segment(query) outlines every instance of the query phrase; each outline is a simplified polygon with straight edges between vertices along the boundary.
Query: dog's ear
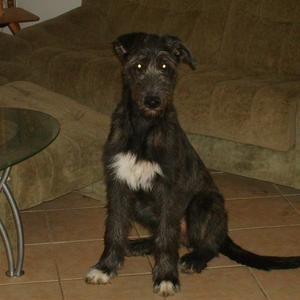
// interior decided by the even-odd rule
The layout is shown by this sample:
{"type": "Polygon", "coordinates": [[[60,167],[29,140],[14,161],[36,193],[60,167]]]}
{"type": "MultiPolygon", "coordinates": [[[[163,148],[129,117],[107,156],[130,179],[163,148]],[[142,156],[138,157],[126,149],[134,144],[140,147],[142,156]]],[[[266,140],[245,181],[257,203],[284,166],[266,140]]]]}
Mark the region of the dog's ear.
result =
{"type": "Polygon", "coordinates": [[[195,59],[187,47],[185,46],[184,45],[180,39],[174,36],[170,36],[168,35],[166,36],[165,37],[167,46],[171,52],[173,54],[176,56],[179,62],[182,62],[188,64],[194,71],[196,68],[197,64],[195,59]]]}
{"type": "Polygon", "coordinates": [[[113,44],[113,49],[122,62],[126,61],[127,58],[129,54],[133,52],[136,47],[136,45],[140,42],[145,39],[146,34],[142,32],[132,32],[134,33],[130,33],[119,36],[112,44],[113,44]]]}

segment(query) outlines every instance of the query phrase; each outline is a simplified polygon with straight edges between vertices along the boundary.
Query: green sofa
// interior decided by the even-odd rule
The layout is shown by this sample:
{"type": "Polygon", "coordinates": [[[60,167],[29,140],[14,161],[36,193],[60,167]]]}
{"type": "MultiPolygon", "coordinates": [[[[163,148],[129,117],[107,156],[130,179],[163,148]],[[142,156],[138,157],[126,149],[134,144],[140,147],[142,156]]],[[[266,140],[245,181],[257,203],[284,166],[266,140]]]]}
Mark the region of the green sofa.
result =
{"type": "MultiPolygon", "coordinates": [[[[0,92],[6,95],[12,88],[16,90],[9,103],[2,97],[0,104],[32,107],[54,113],[64,123],[56,97],[62,97],[69,114],[73,114],[73,109],[88,112],[90,118],[76,121],[76,127],[82,125],[92,134],[85,136],[85,130],[73,130],[73,137],[80,146],[81,166],[76,166],[76,159],[66,162],[70,170],[66,176],[59,164],[52,167],[59,173],[54,179],[49,172],[43,175],[58,181],[50,183],[59,186],[59,180],[66,179],[58,190],[44,187],[38,195],[32,195],[25,180],[22,184],[15,184],[16,195],[28,195],[23,197],[21,207],[25,208],[56,197],[75,188],[80,188],[101,180],[101,167],[97,170],[101,151],[109,125],[109,117],[121,93],[120,64],[111,51],[111,42],[120,34],[133,31],[142,31],[179,36],[191,50],[198,62],[198,68],[195,72],[185,66],[181,67],[175,101],[182,124],[207,166],[211,168],[300,188],[300,0],[294,0],[162,0],[85,0],[80,7],[58,17],[24,29],[15,36],[0,34],[0,92]],[[19,87],[31,95],[35,94],[36,103],[32,104],[28,99],[25,106],[19,87]],[[37,101],[40,95],[46,93],[48,97],[44,104],[37,101]],[[97,133],[102,137],[95,145],[97,133]]],[[[61,161],[69,159],[76,147],[65,150],[66,143],[59,140],[52,145],[61,161]]],[[[45,164],[44,158],[37,157],[19,166],[19,174],[26,173],[35,159],[40,159],[38,165],[45,164]]],[[[39,175],[33,172],[31,186],[39,186],[39,175]]],[[[13,180],[21,182],[23,178],[17,174],[13,180]]]]}

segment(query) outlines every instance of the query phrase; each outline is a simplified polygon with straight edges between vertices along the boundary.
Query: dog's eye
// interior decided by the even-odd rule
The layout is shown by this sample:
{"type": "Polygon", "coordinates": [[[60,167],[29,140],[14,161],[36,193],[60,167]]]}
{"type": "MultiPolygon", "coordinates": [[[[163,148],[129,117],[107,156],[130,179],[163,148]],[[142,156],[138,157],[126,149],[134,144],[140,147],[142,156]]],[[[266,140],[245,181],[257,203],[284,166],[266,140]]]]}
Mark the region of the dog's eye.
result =
{"type": "Polygon", "coordinates": [[[167,70],[167,65],[163,63],[161,66],[161,68],[163,71],[167,70]]]}
{"type": "Polygon", "coordinates": [[[139,63],[136,65],[137,69],[142,70],[142,64],[139,63]]]}

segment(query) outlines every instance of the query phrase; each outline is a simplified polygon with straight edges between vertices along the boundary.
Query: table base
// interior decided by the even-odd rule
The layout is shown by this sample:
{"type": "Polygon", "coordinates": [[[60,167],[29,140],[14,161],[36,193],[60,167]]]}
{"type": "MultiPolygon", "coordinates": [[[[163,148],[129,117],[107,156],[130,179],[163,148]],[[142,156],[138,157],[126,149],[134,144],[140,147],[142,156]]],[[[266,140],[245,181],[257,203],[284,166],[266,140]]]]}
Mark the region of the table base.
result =
{"type": "Polygon", "coordinates": [[[10,206],[14,220],[16,228],[17,234],[17,260],[15,264],[13,248],[6,228],[0,218],[0,233],[3,240],[4,245],[7,257],[8,265],[8,270],[6,273],[7,276],[12,277],[18,277],[24,274],[23,268],[24,256],[24,232],[19,210],[17,206],[16,202],[10,189],[7,182],[8,182],[9,176],[12,167],[9,167],[4,170],[0,176],[0,192],[4,191],[3,192],[10,206]]]}

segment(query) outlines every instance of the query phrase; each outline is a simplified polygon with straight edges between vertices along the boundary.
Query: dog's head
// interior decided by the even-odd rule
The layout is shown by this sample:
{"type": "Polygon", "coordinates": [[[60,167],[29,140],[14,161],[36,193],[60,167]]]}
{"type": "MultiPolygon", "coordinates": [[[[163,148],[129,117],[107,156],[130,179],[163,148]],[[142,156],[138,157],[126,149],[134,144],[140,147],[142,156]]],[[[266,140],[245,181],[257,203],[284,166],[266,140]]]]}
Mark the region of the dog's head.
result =
{"type": "Polygon", "coordinates": [[[176,84],[177,72],[177,68],[180,63],[186,63],[194,70],[196,66],[195,61],[189,50],[183,44],[179,38],[167,35],[161,36],[153,34],[141,33],[131,33],[120,36],[113,43],[113,47],[115,52],[118,56],[123,66],[123,74],[125,83],[129,88],[131,92],[131,98],[137,106],[142,114],[147,117],[156,117],[162,115],[163,113],[172,102],[174,89],[176,84]]]}

